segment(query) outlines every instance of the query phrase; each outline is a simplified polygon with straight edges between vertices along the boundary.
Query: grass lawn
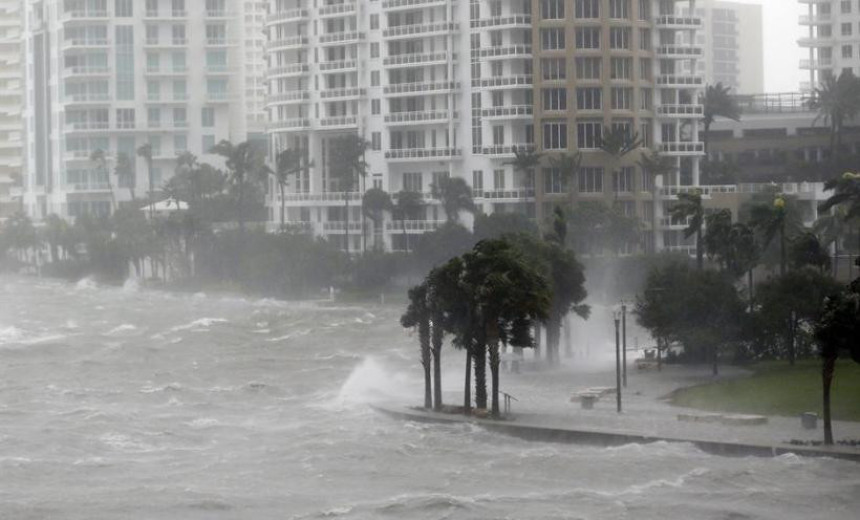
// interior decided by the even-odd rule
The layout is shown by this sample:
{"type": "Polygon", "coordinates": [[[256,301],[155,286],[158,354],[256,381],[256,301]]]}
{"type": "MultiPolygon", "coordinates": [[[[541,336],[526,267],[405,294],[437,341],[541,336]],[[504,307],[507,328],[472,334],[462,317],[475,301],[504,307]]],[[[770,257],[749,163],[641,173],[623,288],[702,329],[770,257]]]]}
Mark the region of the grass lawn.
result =
{"type": "MultiPolygon", "coordinates": [[[[806,412],[822,413],[821,361],[816,360],[804,360],[791,367],[786,361],[761,363],[753,366],[753,376],[683,389],[673,394],[671,404],[710,411],[793,416],[806,412]]],[[[837,364],[831,391],[831,409],[834,420],[860,421],[860,365],[850,360],[840,360],[837,364]]]]}

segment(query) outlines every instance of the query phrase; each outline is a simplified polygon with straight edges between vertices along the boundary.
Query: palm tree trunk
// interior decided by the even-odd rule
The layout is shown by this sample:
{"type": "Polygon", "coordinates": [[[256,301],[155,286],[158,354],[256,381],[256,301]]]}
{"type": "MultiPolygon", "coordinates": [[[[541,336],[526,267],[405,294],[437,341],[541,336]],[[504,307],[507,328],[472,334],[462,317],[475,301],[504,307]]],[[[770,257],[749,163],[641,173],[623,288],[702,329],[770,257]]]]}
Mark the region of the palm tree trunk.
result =
{"type": "Polygon", "coordinates": [[[471,388],[472,354],[469,347],[465,348],[466,356],[465,372],[464,385],[464,404],[463,406],[465,415],[471,415],[471,388]]]}
{"type": "Polygon", "coordinates": [[[419,331],[419,339],[421,351],[421,361],[424,372],[425,389],[424,396],[424,408],[428,409],[432,408],[431,356],[430,339],[430,324],[428,319],[422,318],[419,323],[418,327],[419,331]]]}
{"type": "Polygon", "coordinates": [[[822,368],[823,398],[823,412],[824,434],[824,445],[833,445],[833,440],[831,416],[831,386],[834,374],[836,358],[835,356],[829,356],[824,359],[822,368]]]}
{"type": "Polygon", "coordinates": [[[540,359],[541,341],[541,327],[539,321],[535,320],[533,323],[534,333],[534,359],[540,359]]]}
{"type": "Polygon", "coordinates": [[[350,247],[349,238],[350,240],[349,225],[350,220],[349,217],[349,193],[348,190],[345,194],[345,250],[348,257],[350,253],[350,247]]]}
{"type": "Polygon", "coordinates": [[[488,326],[487,335],[487,348],[489,355],[491,374],[492,395],[491,398],[491,413],[493,417],[500,417],[499,396],[499,368],[500,362],[498,333],[494,321],[488,326]]]}
{"type": "Polygon", "coordinates": [[[703,269],[703,254],[702,233],[701,224],[696,231],[696,251],[697,269],[702,272],[703,269]]]}
{"type": "Polygon", "coordinates": [[[487,347],[485,343],[478,343],[473,348],[474,365],[475,387],[475,403],[477,408],[482,409],[487,409],[487,403],[486,371],[487,353],[487,347]]]}
{"type": "Polygon", "coordinates": [[[431,342],[432,346],[433,361],[434,405],[434,410],[441,411],[442,405],[441,368],[441,356],[443,337],[443,330],[437,320],[434,320],[432,328],[431,342]]]}
{"type": "Polygon", "coordinates": [[[407,253],[409,253],[409,250],[408,235],[406,231],[405,219],[405,215],[404,213],[402,220],[401,218],[402,231],[404,242],[404,246],[406,254],[407,253]]]}
{"type": "Polygon", "coordinates": [[[563,319],[562,323],[564,335],[565,351],[566,358],[571,358],[573,354],[572,348],[571,337],[571,321],[568,315],[563,319]]]}

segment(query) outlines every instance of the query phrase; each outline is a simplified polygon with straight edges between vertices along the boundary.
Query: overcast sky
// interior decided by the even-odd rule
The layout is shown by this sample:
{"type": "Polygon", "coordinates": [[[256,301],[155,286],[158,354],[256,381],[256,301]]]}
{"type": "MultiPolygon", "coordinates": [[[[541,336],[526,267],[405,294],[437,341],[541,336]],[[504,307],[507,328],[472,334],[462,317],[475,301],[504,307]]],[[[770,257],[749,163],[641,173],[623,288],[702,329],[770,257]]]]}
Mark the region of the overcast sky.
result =
{"type": "Polygon", "coordinates": [[[763,6],[765,83],[765,89],[769,92],[793,92],[798,90],[800,82],[808,79],[808,75],[801,72],[799,68],[799,60],[803,57],[808,57],[803,54],[797,44],[797,39],[802,35],[802,30],[798,22],[798,17],[804,10],[797,0],[733,0],[740,3],[758,4],[763,6]]]}

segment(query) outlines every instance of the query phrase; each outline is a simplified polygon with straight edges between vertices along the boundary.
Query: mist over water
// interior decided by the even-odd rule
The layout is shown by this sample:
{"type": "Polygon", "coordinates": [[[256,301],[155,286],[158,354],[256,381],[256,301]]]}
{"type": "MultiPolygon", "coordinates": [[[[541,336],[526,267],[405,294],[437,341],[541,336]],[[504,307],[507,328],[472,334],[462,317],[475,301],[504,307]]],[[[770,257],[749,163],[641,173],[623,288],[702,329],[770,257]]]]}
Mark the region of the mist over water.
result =
{"type": "MultiPolygon", "coordinates": [[[[423,390],[416,339],[398,325],[399,308],[286,302],[148,291],[131,282],[122,287],[102,287],[88,279],[75,284],[0,276],[0,518],[114,519],[119,518],[197,519],[382,518],[411,519],[555,518],[856,519],[860,464],[826,459],[715,457],[683,444],[632,445],[610,449],[529,442],[489,433],[470,425],[425,425],[395,421],[373,412],[366,403],[394,399],[420,404],[423,390]]],[[[461,389],[462,355],[446,347],[445,390],[454,393],[461,389]]],[[[606,339],[595,342],[590,356],[579,351],[579,370],[594,370],[608,362],[606,339]]],[[[526,396],[528,376],[504,376],[524,401],[550,398],[538,391],[526,396]]],[[[578,348],[607,323],[574,321],[578,348]]]]}

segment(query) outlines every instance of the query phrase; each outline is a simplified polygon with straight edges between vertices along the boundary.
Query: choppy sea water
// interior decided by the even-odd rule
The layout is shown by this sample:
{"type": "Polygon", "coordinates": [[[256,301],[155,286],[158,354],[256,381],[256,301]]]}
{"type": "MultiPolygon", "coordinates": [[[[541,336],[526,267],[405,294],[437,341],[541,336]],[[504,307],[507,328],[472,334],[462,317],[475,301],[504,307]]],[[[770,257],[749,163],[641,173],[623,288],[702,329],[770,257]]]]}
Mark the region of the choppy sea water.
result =
{"type": "MultiPolygon", "coordinates": [[[[11,277],[0,278],[0,519],[311,519],[315,518],[470,519],[668,519],[856,519],[860,508],[860,465],[851,462],[783,456],[774,458],[726,458],[708,455],[689,445],[663,443],[604,448],[526,442],[469,426],[426,425],[400,422],[374,413],[367,405],[375,399],[421,397],[421,381],[414,338],[398,326],[398,308],[284,302],[139,290],[134,284],[114,288],[11,277]]],[[[454,387],[460,372],[459,359],[447,371],[454,387]]]]}

